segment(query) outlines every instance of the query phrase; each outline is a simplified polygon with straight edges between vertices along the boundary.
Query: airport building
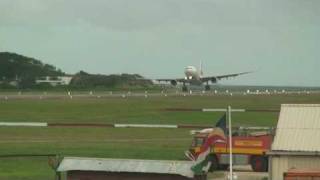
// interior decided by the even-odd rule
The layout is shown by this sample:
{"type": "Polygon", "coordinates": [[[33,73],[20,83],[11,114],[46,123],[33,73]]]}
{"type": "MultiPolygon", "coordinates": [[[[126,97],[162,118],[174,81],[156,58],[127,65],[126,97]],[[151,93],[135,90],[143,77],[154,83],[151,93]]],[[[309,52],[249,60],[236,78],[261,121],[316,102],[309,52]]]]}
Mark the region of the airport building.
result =
{"type": "Polygon", "coordinates": [[[46,77],[42,77],[37,79],[36,82],[36,84],[46,83],[51,85],[52,86],[65,85],[69,85],[71,82],[73,78],[72,76],[57,76],[53,77],[47,76],[46,77]]]}
{"type": "Polygon", "coordinates": [[[297,104],[286,104],[282,105],[275,136],[270,153],[269,176],[269,180],[296,179],[320,179],[320,104],[315,105],[297,104]]]}

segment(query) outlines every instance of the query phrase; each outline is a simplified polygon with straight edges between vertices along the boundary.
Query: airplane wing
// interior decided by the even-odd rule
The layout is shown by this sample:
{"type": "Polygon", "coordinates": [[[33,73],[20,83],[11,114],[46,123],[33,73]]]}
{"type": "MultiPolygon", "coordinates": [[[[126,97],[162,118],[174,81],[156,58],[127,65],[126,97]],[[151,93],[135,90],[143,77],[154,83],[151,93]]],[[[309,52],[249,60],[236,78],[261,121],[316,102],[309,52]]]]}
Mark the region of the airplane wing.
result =
{"type": "Polygon", "coordinates": [[[253,72],[244,72],[240,73],[230,74],[224,75],[214,76],[202,77],[201,80],[202,82],[206,82],[210,81],[215,82],[222,79],[228,79],[226,78],[236,77],[240,75],[242,75],[251,73],[253,72]]]}
{"type": "Polygon", "coordinates": [[[182,83],[187,81],[183,78],[179,78],[177,79],[155,79],[156,81],[163,82],[172,82],[173,81],[182,83]]]}

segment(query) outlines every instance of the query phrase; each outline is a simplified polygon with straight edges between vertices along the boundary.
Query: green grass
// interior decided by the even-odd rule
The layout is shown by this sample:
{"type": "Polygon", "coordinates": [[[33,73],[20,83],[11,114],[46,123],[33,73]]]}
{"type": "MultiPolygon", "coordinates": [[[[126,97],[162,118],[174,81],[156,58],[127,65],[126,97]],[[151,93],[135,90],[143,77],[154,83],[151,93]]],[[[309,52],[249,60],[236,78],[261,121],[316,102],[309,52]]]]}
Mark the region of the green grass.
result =
{"type": "MultiPolygon", "coordinates": [[[[221,108],[230,105],[234,108],[256,108],[279,109],[281,103],[315,103],[320,101],[319,96],[302,96],[288,95],[286,96],[221,96],[199,97],[157,97],[145,99],[146,98],[130,98],[126,99],[120,98],[96,99],[84,99],[44,100],[18,100],[0,101],[0,121],[10,121],[29,122],[33,121],[46,122],[74,122],[119,123],[154,123],[165,124],[172,123],[203,124],[212,124],[222,113],[209,113],[193,112],[189,113],[181,112],[164,112],[163,108],[172,108],[176,107],[187,108],[221,108]]],[[[259,120],[265,121],[268,119],[273,122],[277,119],[277,115],[268,113],[262,115],[259,113],[244,114],[238,113],[235,116],[235,121],[245,121],[251,119],[255,120],[254,124],[258,123],[267,124],[259,120]]]]}
{"type": "MultiPolygon", "coordinates": [[[[223,113],[179,112],[167,112],[162,110],[166,108],[222,108],[230,105],[235,108],[279,109],[281,103],[320,103],[320,95],[303,95],[249,96],[220,96],[168,97],[137,98],[131,97],[126,99],[120,98],[84,99],[44,100],[0,100],[0,121],[11,122],[63,122],[68,123],[72,122],[81,123],[137,123],[160,124],[183,124],[214,125],[223,113]]],[[[59,154],[63,156],[84,156],[97,157],[120,158],[165,159],[184,159],[184,152],[188,147],[192,138],[187,129],[145,129],[141,128],[133,129],[91,128],[32,128],[0,127],[0,155],[13,154],[59,154]]],[[[30,179],[34,180],[53,179],[55,175],[48,165],[46,158],[1,158],[0,163],[0,179],[9,180],[30,179]]],[[[234,126],[275,126],[278,118],[278,113],[232,113],[234,126]]]]}
{"type": "Polygon", "coordinates": [[[0,138],[1,145],[0,154],[39,154],[43,153],[69,155],[70,156],[80,156],[128,158],[161,159],[183,159],[183,150],[187,148],[190,142],[190,138],[189,131],[184,129],[178,129],[174,131],[169,129],[147,129],[139,128],[133,129],[91,128],[27,128],[0,128],[2,134],[5,134],[0,138]],[[167,152],[163,150],[167,148],[167,152]]]}
{"type": "Polygon", "coordinates": [[[47,159],[41,158],[2,158],[0,161],[0,179],[3,180],[33,180],[37,179],[42,180],[54,179],[54,172],[51,168],[50,170],[47,159]]]}

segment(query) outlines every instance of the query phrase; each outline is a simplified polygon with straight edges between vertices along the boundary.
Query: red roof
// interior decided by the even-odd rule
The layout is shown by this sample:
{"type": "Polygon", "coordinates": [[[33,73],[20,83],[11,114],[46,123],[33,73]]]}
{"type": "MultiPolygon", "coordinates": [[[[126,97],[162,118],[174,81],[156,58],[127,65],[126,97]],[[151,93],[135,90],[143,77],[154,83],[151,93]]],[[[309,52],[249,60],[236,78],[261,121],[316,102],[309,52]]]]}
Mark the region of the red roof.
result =
{"type": "Polygon", "coordinates": [[[291,169],[286,173],[286,177],[320,177],[320,169],[291,169]]]}

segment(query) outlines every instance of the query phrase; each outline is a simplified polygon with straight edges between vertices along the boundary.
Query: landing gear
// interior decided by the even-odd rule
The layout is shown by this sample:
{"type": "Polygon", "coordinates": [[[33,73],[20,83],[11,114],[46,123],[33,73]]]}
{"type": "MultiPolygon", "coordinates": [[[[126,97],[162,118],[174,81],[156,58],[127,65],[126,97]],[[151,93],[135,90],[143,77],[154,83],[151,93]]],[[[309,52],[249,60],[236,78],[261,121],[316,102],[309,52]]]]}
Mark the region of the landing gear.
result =
{"type": "Polygon", "coordinates": [[[185,92],[189,91],[188,90],[187,86],[185,85],[182,86],[182,91],[185,92]]]}
{"type": "Polygon", "coordinates": [[[210,85],[207,84],[205,87],[205,91],[210,91],[210,85]]]}

